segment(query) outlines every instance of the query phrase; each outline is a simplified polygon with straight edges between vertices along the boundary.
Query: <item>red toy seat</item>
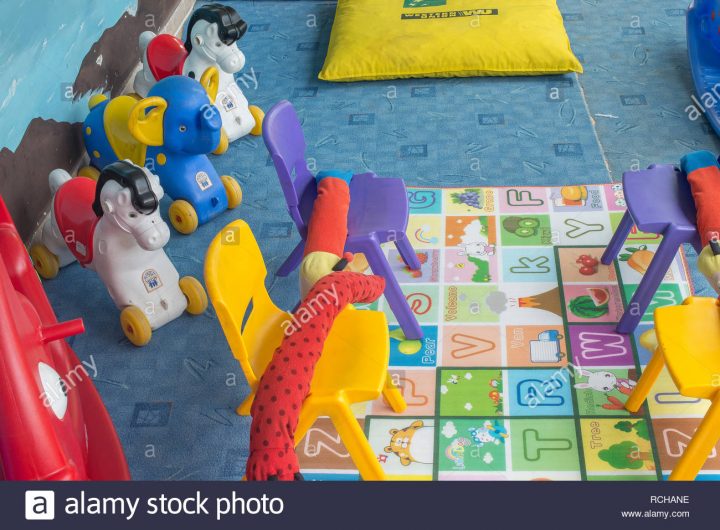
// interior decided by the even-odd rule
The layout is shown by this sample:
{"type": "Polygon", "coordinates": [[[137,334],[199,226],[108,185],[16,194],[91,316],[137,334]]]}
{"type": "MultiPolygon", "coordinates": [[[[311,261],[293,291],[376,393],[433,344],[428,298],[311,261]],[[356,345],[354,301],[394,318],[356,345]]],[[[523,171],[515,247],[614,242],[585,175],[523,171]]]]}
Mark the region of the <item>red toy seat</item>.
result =
{"type": "Polygon", "coordinates": [[[154,77],[158,81],[172,75],[182,75],[183,67],[188,54],[182,41],[173,35],[167,34],[160,34],[151,40],[146,50],[148,65],[154,77]]]}
{"type": "Polygon", "coordinates": [[[0,479],[13,480],[126,480],[130,478],[124,454],[109,416],[87,372],[64,338],[84,331],[82,321],[78,319],[62,323],[58,322],[22,242],[0,196],[0,479]],[[64,399],[50,383],[64,382],[64,399]]]}
{"type": "Polygon", "coordinates": [[[93,256],[93,236],[96,225],[99,219],[95,214],[92,208],[95,196],[96,182],[91,179],[83,177],[76,177],[63,184],[57,191],[54,201],[54,212],[59,229],[68,244],[70,250],[81,265],[85,266],[92,262],[93,256]]]}

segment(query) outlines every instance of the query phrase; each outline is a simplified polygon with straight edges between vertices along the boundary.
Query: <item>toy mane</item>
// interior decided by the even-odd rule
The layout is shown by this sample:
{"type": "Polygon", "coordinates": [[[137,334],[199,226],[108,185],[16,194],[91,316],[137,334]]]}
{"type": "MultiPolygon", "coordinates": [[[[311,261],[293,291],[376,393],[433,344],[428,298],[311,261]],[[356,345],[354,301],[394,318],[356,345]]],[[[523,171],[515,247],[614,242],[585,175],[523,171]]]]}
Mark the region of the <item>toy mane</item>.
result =
{"type": "Polygon", "coordinates": [[[244,36],[247,30],[247,24],[239,15],[236,10],[231,7],[219,4],[208,4],[197,9],[190,18],[187,28],[186,39],[184,45],[189,54],[192,50],[192,31],[195,23],[201,20],[217,24],[218,28],[218,36],[223,43],[228,46],[232,44],[244,36]]]}
{"type": "Polygon", "coordinates": [[[99,177],[96,187],[94,201],[92,205],[92,209],[98,218],[103,217],[103,212],[100,198],[102,190],[105,184],[110,181],[115,181],[123,187],[131,189],[132,203],[137,210],[148,215],[157,209],[159,202],[144,171],[135,166],[124,161],[119,161],[109,165],[103,169],[99,177]]]}

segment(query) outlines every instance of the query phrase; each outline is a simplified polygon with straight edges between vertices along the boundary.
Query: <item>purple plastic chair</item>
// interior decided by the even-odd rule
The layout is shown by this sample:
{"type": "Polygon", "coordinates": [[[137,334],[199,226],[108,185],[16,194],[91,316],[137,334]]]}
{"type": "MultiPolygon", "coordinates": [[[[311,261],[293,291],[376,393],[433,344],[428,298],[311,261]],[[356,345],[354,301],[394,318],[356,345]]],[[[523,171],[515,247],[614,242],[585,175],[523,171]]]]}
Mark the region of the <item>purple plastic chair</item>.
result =
{"type": "Polygon", "coordinates": [[[699,253],[702,249],[696,226],[696,213],[694,201],[685,175],[672,165],[651,165],[647,170],[623,173],[624,194],[627,205],[627,210],[601,259],[602,264],[609,265],[615,259],[625,243],[627,237],[634,226],[644,232],[662,235],[662,240],[650,264],[616,328],[617,333],[630,333],[636,328],[674,259],[679,247],[684,243],[691,243],[699,253]]]}
{"type": "MultiPolygon", "coordinates": [[[[405,233],[408,221],[409,209],[406,188],[403,180],[398,178],[380,178],[372,172],[353,176],[350,186],[351,202],[348,217],[348,234],[345,251],[356,253],[364,253],[373,272],[384,277],[386,281],[385,297],[407,339],[422,339],[422,331],[397,281],[380,245],[392,240],[406,265],[413,270],[420,270],[421,264],[405,233]]],[[[293,106],[287,101],[281,101],[268,111],[263,123],[263,138],[273,160],[286,201],[288,210],[302,239],[276,273],[279,276],[286,276],[301,264],[308,224],[316,195],[316,186],[314,177],[308,169],[305,157],[306,143],[300,122],[293,106]]]]}

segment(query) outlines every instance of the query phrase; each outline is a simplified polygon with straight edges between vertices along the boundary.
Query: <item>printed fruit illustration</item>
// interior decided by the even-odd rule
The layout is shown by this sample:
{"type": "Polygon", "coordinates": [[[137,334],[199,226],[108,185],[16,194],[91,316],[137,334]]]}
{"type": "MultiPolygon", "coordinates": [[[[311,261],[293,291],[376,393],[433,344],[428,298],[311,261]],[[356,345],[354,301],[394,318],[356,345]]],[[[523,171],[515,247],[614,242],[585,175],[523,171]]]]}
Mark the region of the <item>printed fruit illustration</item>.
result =
{"type": "Polygon", "coordinates": [[[422,342],[419,340],[410,340],[406,338],[401,328],[396,328],[398,329],[391,330],[389,334],[390,338],[399,341],[399,343],[397,347],[399,352],[406,355],[415,355],[422,347],[422,342]]]}
{"type": "Polygon", "coordinates": [[[584,254],[579,256],[575,263],[578,263],[587,266],[591,266],[593,267],[598,265],[600,261],[596,258],[586,254],[584,254]]]}
{"type": "Polygon", "coordinates": [[[576,316],[580,318],[589,319],[599,318],[609,313],[608,301],[610,297],[608,289],[602,288],[588,288],[588,295],[579,296],[571,300],[568,305],[569,310],[576,316]]]}
{"type": "Polygon", "coordinates": [[[562,198],[568,201],[578,202],[586,200],[588,195],[587,188],[584,186],[565,186],[561,188],[561,194],[562,198]]]}
{"type": "Polygon", "coordinates": [[[527,217],[511,216],[504,219],[502,223],[505,230],[520,237],[530,237],[537,234],[537,229],[540,225],[540,221],[536,218],[532,217],[527,217]]]}
{"type": "Polygon", "coordinates": [[[364,273],[369,267],[369,264],[366,257],[363,253],[355,253],[353,259],[347,266],[345,270],[352,272],[364,273]]]}
{"type": "MultiPolygon", "coordinates": [[[[422,270],[412,270],[409,266],[405,265],[402,271],[409,275],[413,278],[420,278],[422,275],[422,270]]],[[[428,260],[428,252],[420,252],[415,254],[416,255],[422,267],[428,260]]],[[[399,262],[404,263],[402,256],[398,255],[397,258],[399,262]]]]}
{"type": "Polygon", "coordinates": [[[466,189],[460,193],[452,193],[451,196],[452,202],[455,204],[464,204],[480,210],[483,206],[483,202],[481,193],[481,189],[466,189]]]}
{"type": "Polygon", "coordinates": [[[647,249],[647,245],[642,245],[638,247],[629,247],[625,248],[626,253],[624,253],[619,256],[619,260],[627,262],[630,267],[641,274],[644,274],[648,268],[655,253],[647,249]]]}
{"type": "Polygon", "coordinates": [[[582,254],[577,258],[576,263],[580,265],[579,272],[584,275],[592,275],[598,272],[599,260],[596,258],[586,254],[582,254]]]}
{"type": "Polygon", "coordinates": [[[609,302],[610,296],[609,290],[605,288],[588,288],[587,290],[594,303],[598,306],[605,305],[609,302]]]}

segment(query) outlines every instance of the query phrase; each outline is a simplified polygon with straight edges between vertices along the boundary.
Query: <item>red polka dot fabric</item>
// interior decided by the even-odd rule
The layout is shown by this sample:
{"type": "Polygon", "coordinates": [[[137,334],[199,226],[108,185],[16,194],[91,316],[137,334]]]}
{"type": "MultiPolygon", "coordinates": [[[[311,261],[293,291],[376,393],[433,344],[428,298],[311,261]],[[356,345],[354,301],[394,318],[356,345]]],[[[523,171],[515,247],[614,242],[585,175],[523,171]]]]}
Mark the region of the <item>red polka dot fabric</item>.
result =
{"type": "Polygon", "coordinates": [[[251,410],[252,418],[250,441],[250,455],[247,462],[246,475],[247,480],[294,480],[301,479],[299,464],[294,448],[294,435],[303,401],[308,394],[315,366],[321,355],[325,341],[335,319],[342,309],[352,303],[369,303],[375,300],[384,292],[385,280],[379,276],[348,272],[334,272],[318,281],[305,298],[295,314],[313,315],[298,327],[289,327],[281,344],[276,350],[260,381],[251,410]]]}

